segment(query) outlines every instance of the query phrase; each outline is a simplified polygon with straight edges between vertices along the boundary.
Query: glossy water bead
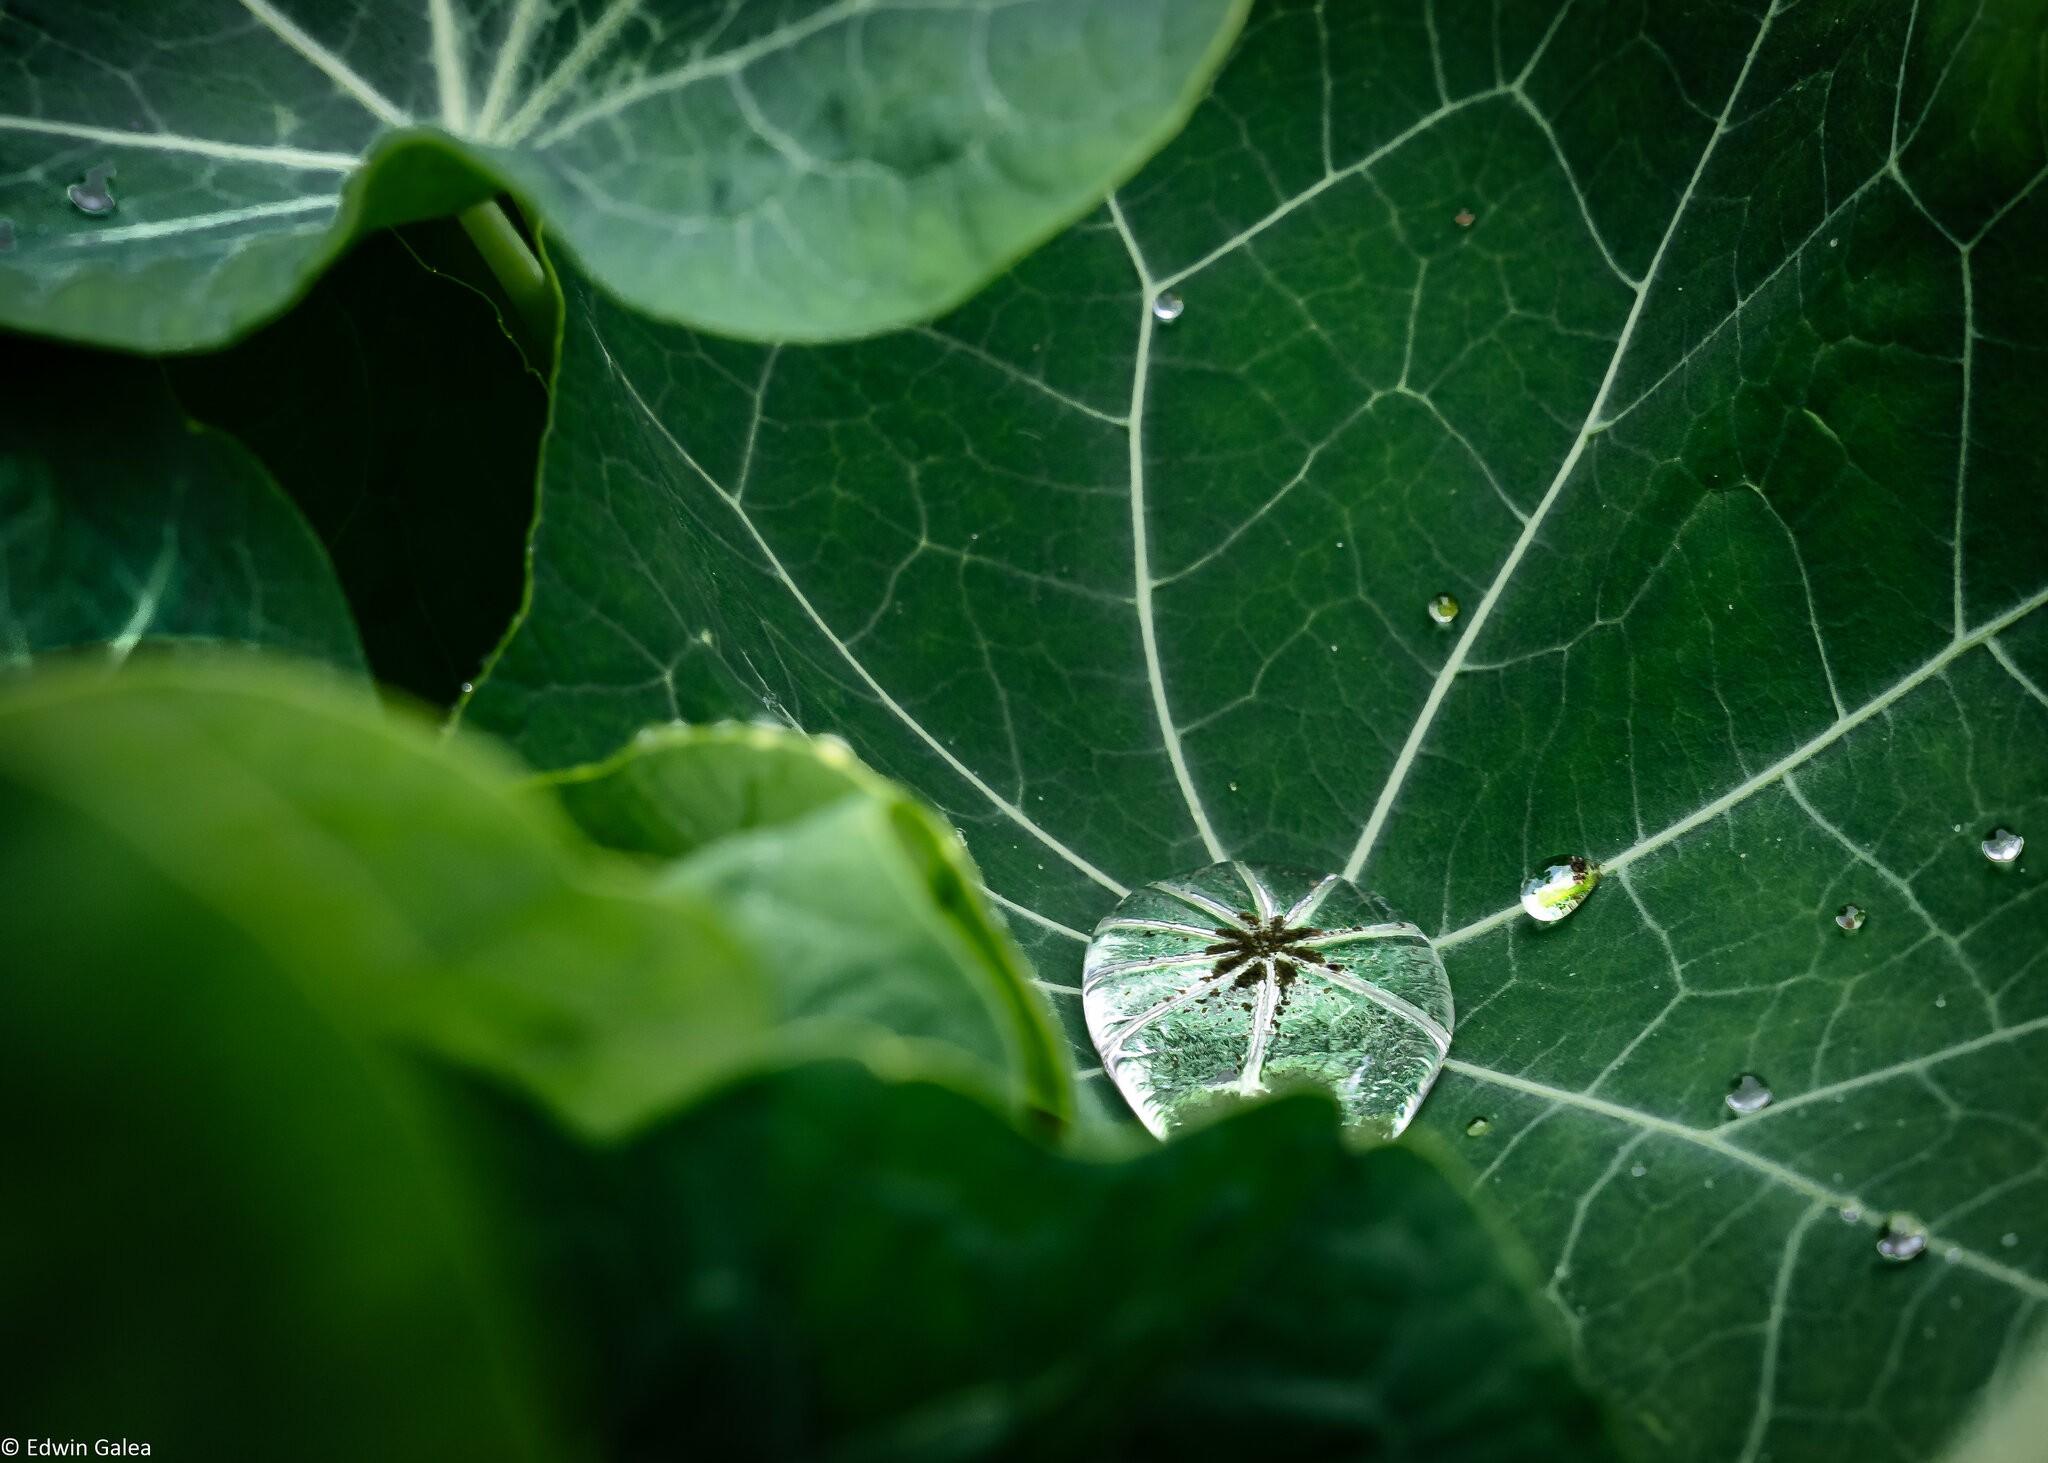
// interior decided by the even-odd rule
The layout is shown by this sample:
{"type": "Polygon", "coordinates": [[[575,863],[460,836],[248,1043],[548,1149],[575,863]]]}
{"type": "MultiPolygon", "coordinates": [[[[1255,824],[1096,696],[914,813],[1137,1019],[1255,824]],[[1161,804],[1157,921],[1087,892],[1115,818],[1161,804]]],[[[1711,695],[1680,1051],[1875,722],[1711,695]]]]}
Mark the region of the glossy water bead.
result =
{"type": "Polygon", "coordinates": [[[1107,1073],[1148,1128],[1162,1137],[1207,1112],[1245,1098],[1296,1087],[1322,1087],[1334,1095],[1346,1121],[1390,1138],[1406,1127],[1440,1070],[1454,1021],[1451,993],[1441,960],[1428,938],[1381,899],[1339,876],[1230,861],[1150,884],[1132,892],[1096,927],[1085,958],[1082,1000],[1085,1020],[1107,1073]]]}

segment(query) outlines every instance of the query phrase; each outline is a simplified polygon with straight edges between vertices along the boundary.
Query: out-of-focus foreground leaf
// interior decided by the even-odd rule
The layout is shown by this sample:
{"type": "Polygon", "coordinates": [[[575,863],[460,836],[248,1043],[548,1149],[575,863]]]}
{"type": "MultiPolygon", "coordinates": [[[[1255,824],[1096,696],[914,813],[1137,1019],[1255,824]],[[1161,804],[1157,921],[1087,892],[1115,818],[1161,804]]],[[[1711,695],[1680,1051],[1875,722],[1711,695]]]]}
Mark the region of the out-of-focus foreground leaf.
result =
{"type": "Polygon", "coordinates": [[[1090,1163],[1047,1151],[947,1087],[884,1083],[852,1066],[816,1065],[748,1083],[626,1145],[598,1152],[550,1138],[543,1123],[518,1123],[508,1151],[539,1216],[531,1254],[558,1280],[589,1413],[614,1458],[833,1459],[1369,1457],[1390,1460],[1602,1459],[1612,1456],[1602,1424],[1513,1268],[1452,1186],[1421,1155],[1404,1149],[1346,1152],[1326,1101],[1295,1098],[1233,1117],[1168,1148],[1120,1163],[1090,1163]]]}
{"type": "Polygon", "coordinates": [[[570,814],[602,845],[674,861],[661,887],[689,890],[720,910],[749,944],[776,993],[779,1018],[800,1027],[851,1025],[908,1038],[941,1062],[954,1052],[975,1064],[974,1076],[1013,1103],[1063,1119],[1071,1115],[1071,1084],[1060,1035],[1004,927],[988,913],[975,871],[952,829],[898,789],[860,766],[841,744],[765,725],[651,728],[611,760],[550,778],[570,814]]]}
{"type": "Polygon", "coordinates": [[[376,225],[455,212],[511,188],[610,290],[653,314],[750,336],[820,339],[867,333],[939,313],[1088,208],[1178,128],[1237,30],[1246,0],[934,0],[910,5],[854,0],[613,0],[602,5],[543,0],[15,0],[0,24],[0,324],[93,343],[159,351],[217,344],[281,309],[356,234],[376,225]]]}
{"type": "Polygon", "coordinates": [[[264,644],[354,670],[363,668],[363,654],[349,610],[320,542],[256,459],[233,439],[185,417],[155,364],[0,337],[0,664],[21,667],[54,649],[105,643],[116,665],[146,639],[264,644]]]}

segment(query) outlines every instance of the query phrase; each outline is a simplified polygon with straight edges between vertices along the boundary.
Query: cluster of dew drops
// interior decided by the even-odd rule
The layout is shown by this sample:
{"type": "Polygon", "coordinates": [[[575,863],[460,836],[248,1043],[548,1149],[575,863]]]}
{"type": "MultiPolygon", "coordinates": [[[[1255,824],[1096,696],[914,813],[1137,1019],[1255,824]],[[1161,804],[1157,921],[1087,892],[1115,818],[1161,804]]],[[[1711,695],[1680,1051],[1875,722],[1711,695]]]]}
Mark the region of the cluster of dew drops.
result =
{"type": "MultiPolygon", "coordinates": [[[[1520,899],[1524,911],[1538,923],[1548,925],[1562,921],[1582,905],[1601,879],[1601,866],[1579,855],[1560,855],[1547,861],[1523,883],[1520,899]]],[[[1929,1243],[1926,1228],[1915,1216],[1902,1212],[1887,1216],[1874,1245],[1885,1261],[1904,1263],[1924,1254],[1929,1243]]],[[[1742,1072],[1732,1083],[1722,1102],[1736,1120],[1763,1111],[1775,1098],[1767,1082],[1754,1072],[1742,1072]]],[[[1984,858],[1996,867],[2009,867],[2017,861],[2025,846],[2024,836],[2001,824],[1985,836],[1978,845],[1984,858]]],[[[1852,934],[1864,928],[1868,915],[1863,907],[1852,902],[1843,904],[1833,918],[1843,933],[1852,934]]],[[[1447,623],[1457,613],[1456,601],[1445,595],[1430,604],[1430,614],[1439,623],[1447,623]],[[1447,612],[1439,614],[1438,605],[1447,605],[1447,612]]],[[[1493,1128],[1486,1116],[1474,1116],[1464,1128],[1468,1138],[1481,1138],[1493,1128]]],[[[1840,1209],[1845,1222],[1860,1223],[1863,1217],[1861,1207],[1851,1203],[1840,1209]]],[[[2006,1234],[2000,1242],[2009,1249],[2018,1243],[2018,1234],[2006,1234]]],[[[1961,1259],[1961,1249],[1951,1246],[1944,1255],[1951,1262],[1961,1259]]],[[[1630,1172],[1640,1178],[1647,1170],[1640,1164],[1630,1172]]]]}

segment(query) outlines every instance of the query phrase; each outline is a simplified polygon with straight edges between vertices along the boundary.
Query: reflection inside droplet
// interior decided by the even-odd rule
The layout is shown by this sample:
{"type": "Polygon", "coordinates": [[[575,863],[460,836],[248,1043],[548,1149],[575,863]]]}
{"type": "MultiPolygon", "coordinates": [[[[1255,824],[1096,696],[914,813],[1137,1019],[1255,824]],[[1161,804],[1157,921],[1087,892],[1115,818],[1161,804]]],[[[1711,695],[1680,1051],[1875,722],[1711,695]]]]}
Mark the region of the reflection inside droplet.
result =
{"type": "Polygon", "coordinates": [[[2025,845],[2024,837],[2008,828],[2000,826],[1985,837],[1980,846],[1985,857],[1994,863],[2001,864],[2011,863],[2019,857],[2025,845]]]}
{"type": "Polygon", "coordinates": [[[1476,1138],[1482,1136],[1490,1130],[1491,1125],[1489,1119],[1483,1116],[1472,1118],[1465,1128],[1465,1132],[1468,1137],[1476,1138]]]}
{"type": "Polygon", "coordinates": [[[1522,885],[1520,900],[1525,911],[1533,918],[1545,924],[1560,921],[1577,909],[1597,885],[1600,875],[1599,867],[1583,857],[1572,855],[1557,855],[1522,885]]]}
{"type": "Polygon", "coordinates": [[[1747,1115],[1759,1111],[1770,1104],[1774,1095],[1769,1087],[1754,1073],[1743,1073],[1725,1098],[1726,1106],[1737,1115],[1747,1115]]]}
{"type": "Polygon", "coordinates": [[[1863,908],[1853,903],[1844,903],[1835,917],[1835,922],[1845,931],[1853,932],[1861,929],[1866,921],[1866,913],[1863,908]]]}
{"type": "Polygon", "coordinates": [[[1181,317],[1185,307],[1183,299],[1176,293],[1170,290],[1160,292],[1152,301],[1152,312],[1156,319],[1162,322],[1170,323],[1181,317]]]}
{"type": "Polygon", "coordinates": [[[116,173],[112,165],[98,165],[87,171],[84,182],[69,185],[66,191],[69,201],[82,212],[92,216],[101,216],[113,213],[117,205],[107,183],[116,173]]]}
{"type": "Polygon", "coordinates": [[[1875,1245],[1880,1255],[1887,1260],[1901,1262],[1916,1258],[1925,1250],[1927,1241],[1925,1229],[1912,1215],[1896,1213],[1888,1218],[1875,1245]]]}
{"type": "Polygon", "coordinates": [[[1431,619],[1439,625],[1447,625],[1453,622],[1459,614],[1460,606],[1456,598],[1446,592],[1433,597],[1428,603],[1427,611],[1431,619]]]}

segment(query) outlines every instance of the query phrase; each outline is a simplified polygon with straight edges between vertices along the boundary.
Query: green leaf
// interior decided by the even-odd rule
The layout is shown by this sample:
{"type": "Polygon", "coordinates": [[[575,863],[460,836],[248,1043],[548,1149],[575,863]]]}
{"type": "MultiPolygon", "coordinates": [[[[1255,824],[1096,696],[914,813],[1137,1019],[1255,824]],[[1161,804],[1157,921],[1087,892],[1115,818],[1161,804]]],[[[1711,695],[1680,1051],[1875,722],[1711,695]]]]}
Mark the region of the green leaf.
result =
{"type": "Polygon", "coordinates": [[[1602,1426],[1508,1260],[1450,1182],[1412,1151],[1345,1152],[1325,1101],[1298,1097],[1238,1115],[1167,1149],[1119,1163],[1083,1162],[1046,1151],[955,1092],[925,1084],[886,1085],[854,1067],[815,1065],[749,1083],[623,1146],[593,1152],[524,1122],[505,1149],[542,1219],[533,1242],[554,1278],[584,1370],[588,1410],[604,1419],[615,1455],[750,1458],[1192,1457],[1367,1457],[1393,1459],[1607,1458],[1602,1426]]]}
{"type": "MultiPolygon", "coordinates": [[[[760,974],[717,910],[687,891],[652,892],[645,877],[582,846],[544,792],[520,788],[516,767],[476,739],[441,740],[423,721],[382,711],[368,695],[265,662],[236,664],[140,662],[114,681],[80,674],[37,679],[0,702],[0,782],[66,807],[254,949],[342,1023],[437,1053],[531,1088],[585,1132],[615,1135],[651,1118],[766,1055],[769,1012],[760,974]]],[[[146,940],[130,954],[147,964],[146,940]]]]}
{"type": "Polygon", "coordinates": [[[2041,6],[1966,3],[1588,7],[1300,3],[1264,8],[1185,134],[1112,202],[939,326],[848,348],[761,350],[646,323],[572,278],[529,616],[471,709],[544,764],[598,756],[650,717],[750,715],[766,700],[924,794],[960,826],[1047,981],[1074,984],[1085,934],[1128,887],[1232,855],[1353,873],[1439,937],[1460,1010],[1448,1067],[1418,1124],[1446,1138],[1489,1116],[1465,1151],[1543,1269],[1583,1362],[1651,1454],[1683,1459],[1929,1456],[2047,1300],[2048,906],[2037,862],[2048,828],[2048,524],[2038,407],[2048,383],[2041,6]],[[1537,930],[1516,909],[1522,877],[1561,850],[1603,860],[1607,880],[1565,924],[1537,930]],[[1892,1209],[1930,1225],[1924,1257],[1887,1265],[1872,1244],[1892,1209]],[[1722,1099],[1745,1070],[1768,1081],[1776,1103],[1736,1121],[1722,1099]],[[2036,852],[2001,868],[1977,849],[1998,824],[2032,835],[2036,852]],[[1447,627],[1424,612],[1445,591],[1464,606],[1447,627]],[[1870,911],[1854,935],[1833,923],[1845,901],[1870,911]],[[1150,305],[1166,289],[1186,303],[1170,325],[1150,305]]]}
{"type": "Polygon", "coordinates": [[[1082,212],[1176,130],[1239,26],[1247,0],[946,0],[904,7],[853,0],[738,0],[723,6],[546,0],[354,0],[330,6],[303,0],[32,0],[0,19],[0,75],[15,76],[0,128],[1,323],[90,342],[158,351],[219,343],[280,310],[356,234],[385,223],[455,212],[510,187],[607,288],[656,315],[752,336],[816,339],[862,334],[939,313],[1082,212]],[[112,190],[113,212],[85,213],[67,191],[100,183],[112,190]]]}
{"type": "Polygon", "coordinates": [[[165,370],[188,411],[235,436],[261,457],[325,542],[363,635],[365,654],[378,680],[435,703],[450,705],[499,640],[521,601],[523,542],[532,517],[532,475],[546,408],[544,389],[502,331],[490,304],[467,286],[422,267],[399,237],[383,233],[362,241],[290,313],[225,352],[171,359],[165,370]]]}
{"type": "MultiPolygon", "coordinates": [[[[10,1439],[125,1439],[168,1458],[345,1460],[389,1456],[480,1460],[566,1458],[552,1413],[561,1399],[542,1386],[531,1305],[509,1289],[503,1230],[457,1160],[452,1135],[389,1061],[341,1034],[299,983],[304,961],[277,956],[241,921],[53,786],[20,780],[21,714],[1,715],[0,900],[0,1100],[14,1117],[1,1144],[0,1290],[10,1320],[0,1387],[10,1439]]],[[[331,940],[345,921],[331,911],[317,936],[331,940]]]]}
{"type": "Polygon", "coordinates": [[[840,743],[818,742],[775,727],[729,725],[648,729],[617,757],[552,778],[568,812],[601,844],[674,861],[660,887],[690,891],[731,919],[778,990],[780,1019],[804,1032],[850,1023],[868,1041],[885,1032],[909,1040],[939,1066],[964,1054],[975,1064],[971,1075],[1015,1103],[1063,1119],[1072,1112],[1072,1092],[1063,1044],[1018,952],[978,894],[979,877],[952,831],[930,812],[855,762],[840,743]]]}
{"type": "Polygon", "coordinates": [[[364,656],[347,606],[319,541],[255,459],[232,439],[185,418],[156,366],[0,337],[0,372],[8,383],[0,419],[0,663],[19,667],[60,648],[104,644],[117,665],[142,641],[226,641],[268,645],[360,672],[364,656]]]}

